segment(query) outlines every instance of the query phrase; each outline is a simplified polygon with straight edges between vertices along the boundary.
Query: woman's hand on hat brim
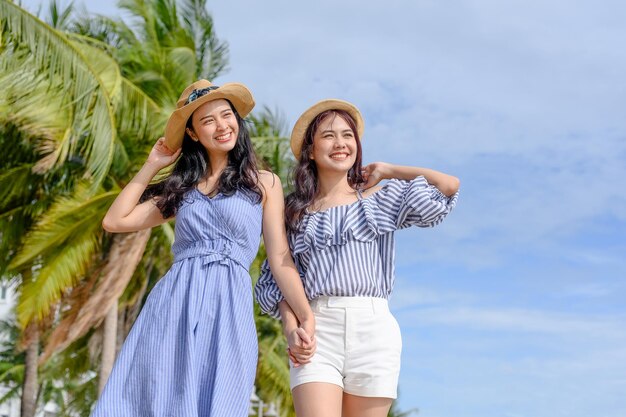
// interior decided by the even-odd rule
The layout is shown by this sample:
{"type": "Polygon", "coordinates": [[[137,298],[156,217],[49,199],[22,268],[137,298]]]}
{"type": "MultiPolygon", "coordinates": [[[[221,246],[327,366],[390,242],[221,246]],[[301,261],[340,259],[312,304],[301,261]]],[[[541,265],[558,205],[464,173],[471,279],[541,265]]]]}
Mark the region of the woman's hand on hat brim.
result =
{"type": "Polygon", "coordinates": [[[153,147],[147,159],[147,163],[156,167],[160,170],[176,161],[179,156],[181,152],[182,147],[175,151],[170,150],[165,143],[165,138],[161,136],[157,141],[153,147]]]}

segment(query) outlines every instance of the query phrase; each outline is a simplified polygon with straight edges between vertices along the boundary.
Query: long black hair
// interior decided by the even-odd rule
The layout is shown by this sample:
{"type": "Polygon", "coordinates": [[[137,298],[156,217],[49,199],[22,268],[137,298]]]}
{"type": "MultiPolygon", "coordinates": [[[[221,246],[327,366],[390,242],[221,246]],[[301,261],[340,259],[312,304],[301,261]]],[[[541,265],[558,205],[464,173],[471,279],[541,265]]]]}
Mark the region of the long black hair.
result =
{"type": "Polygon", "coordinates": [[[285,210],[285,219],[287,231],[291,233],[297,233],[302,219],[307,209],[315,199],[319,191],[318,171],[314,160],[310,158],[313,148],[314,135],[322,122],[328,117],[340,117],[346,121],[355,136],[357,150],[355,162],[347,174],[349,185],[355,189],[364,182],[362,174],[362,149],[355,121],[347,111],[332,109],[318,114],[309,125],[305,133],[300,156],[292,174],[292,180],[295,191],[286,197],[285,210]]]}
{"type": "MultiPolygon", "coordinates": [[[[199,141],[192,140],[185,128],[181,154],[172,171],[164,180],[148,186],[142,197],[142,201],[153,197],[164,218],[169,218],[175,216],[183,201],[184,195],[198,184],[208,173],[210,169],[210,163],[207,151],[199,141]]],[[[238,189],[247,190],[256,195],[259,203],[262,199],[262,192],[259,185],[257,165],[257,160],[253,148],[246,122],[242,119],[230,101],[228,102],[235,115],[239,126],[239,131],[235,146],[228,154],[228,164],[221,174],[217,186],[217,192],[227,196],[234,194],[238,189]]],[[[188,117],[187,128],[192,129],[192,117],[188,117]]]]}

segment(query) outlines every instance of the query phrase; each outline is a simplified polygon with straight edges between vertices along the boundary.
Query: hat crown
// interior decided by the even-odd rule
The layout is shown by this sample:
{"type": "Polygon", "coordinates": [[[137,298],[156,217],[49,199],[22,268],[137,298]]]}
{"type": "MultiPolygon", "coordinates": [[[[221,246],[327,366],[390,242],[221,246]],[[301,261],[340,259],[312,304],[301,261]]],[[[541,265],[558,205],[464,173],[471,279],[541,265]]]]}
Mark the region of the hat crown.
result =
{"type": "Polygon", "coordinates": [[[200,79],[187,87],[182,93],[178,101],[177,100],[176,108],[179,109],[186,105],[189,97],[193,91],[202,89],[207,88],[212,86],[217,87],[209,81],[204,79],[200,79]]]}
{"type": "Polygon", "coordinates": [[[361,113],[355,105],[347,101],[339,99],[325,99],[316,103],[304,112],[295,123],[291,136],[291,148],[296,160],[300,158],[302,146],[307,128],[318,115],[328,110],[342,110],[347,112],[353,119],[356,125],[359,138],[363,140],[364,122],[361,113]]]}
{"type": "Polygon", "coordinates": [[[232,106],[237,112],[241,118],[245,118],[253,109],[255,104],[254,99],[249,89],[244,85],[240,83],[226,83],[220,86],[216,85],[205,79],[201,79],[193,83],[185,88],[176,104],[176,110],[173,111],[166,124],[165,137],[165,144],[170,150],[174,151],[180,148],[183,141],[186,124],[194,111],[207,102],[220,99],[228,100],[232,106]]]}

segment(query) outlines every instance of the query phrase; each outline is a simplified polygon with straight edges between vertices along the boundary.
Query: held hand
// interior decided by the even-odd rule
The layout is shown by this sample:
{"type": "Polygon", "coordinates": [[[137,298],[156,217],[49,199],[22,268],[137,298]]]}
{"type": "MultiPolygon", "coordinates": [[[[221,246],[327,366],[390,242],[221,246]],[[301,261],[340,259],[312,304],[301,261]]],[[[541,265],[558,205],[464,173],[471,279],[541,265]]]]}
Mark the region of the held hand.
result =
{"type": "Polygon", "coordinates": [[[315,333],[315,318],[312,312],[311,313],[310,317],[305,319],[300,323],[300,327],[306,334],[311,341],[314,341],[315,333]]]}
{"type": "Polygon", "coordinates": [[[388,175],[390,164],[382,162],[375,162],[362,167],[362,174],[365,182],[362,189],[367,189],[372,187],[378,184],[381,180],[390,178],[388,175]]]}
{"type": "Polygon", "coordinates": [[[155,165],[159,170],[173,163],[177,159],[181,152],[182,147],[174,152],[169,149],[165,144],[165,138],[161,136],[157,141],[153,147],[149,155],[147,160],[147,164],[155,165]]]}
{"type": "Polygon", "coordinates": [[[316,343],[315,338],[310,337],[302,327],[298,327],[288,332],[287,337],[289,347],[287,349],[289,357],[295,367],[298,367],[309,362],[316,349],[316,343]]]}

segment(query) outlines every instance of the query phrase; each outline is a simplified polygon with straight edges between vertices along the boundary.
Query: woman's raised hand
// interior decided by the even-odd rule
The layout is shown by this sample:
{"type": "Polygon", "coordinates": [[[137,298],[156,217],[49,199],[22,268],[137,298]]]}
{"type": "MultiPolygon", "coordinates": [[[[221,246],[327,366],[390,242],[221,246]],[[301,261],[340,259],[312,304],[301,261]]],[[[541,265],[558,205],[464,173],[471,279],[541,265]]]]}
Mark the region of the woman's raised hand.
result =
{"type": "Polygon", "coordinates": [[[367,189],[372,187],[378,184],[382,180],[389,178],[389,170],[390,164],[382,162],[374,162],[363,167],[362,170],[363,179],[365,180],[363,187],[363,189],[367,189]]]}
{"type": "Polygon", "coordinates": [[[182,148],[180,148],[176,151],[171,151],[165,144],[165,138],[161,136],[157,141],[153,147],[148,157],[147,162],[148,164],[153,165],[159,169],[159,170],[173,163],[177,159],[181,152],[182,148]]]}

